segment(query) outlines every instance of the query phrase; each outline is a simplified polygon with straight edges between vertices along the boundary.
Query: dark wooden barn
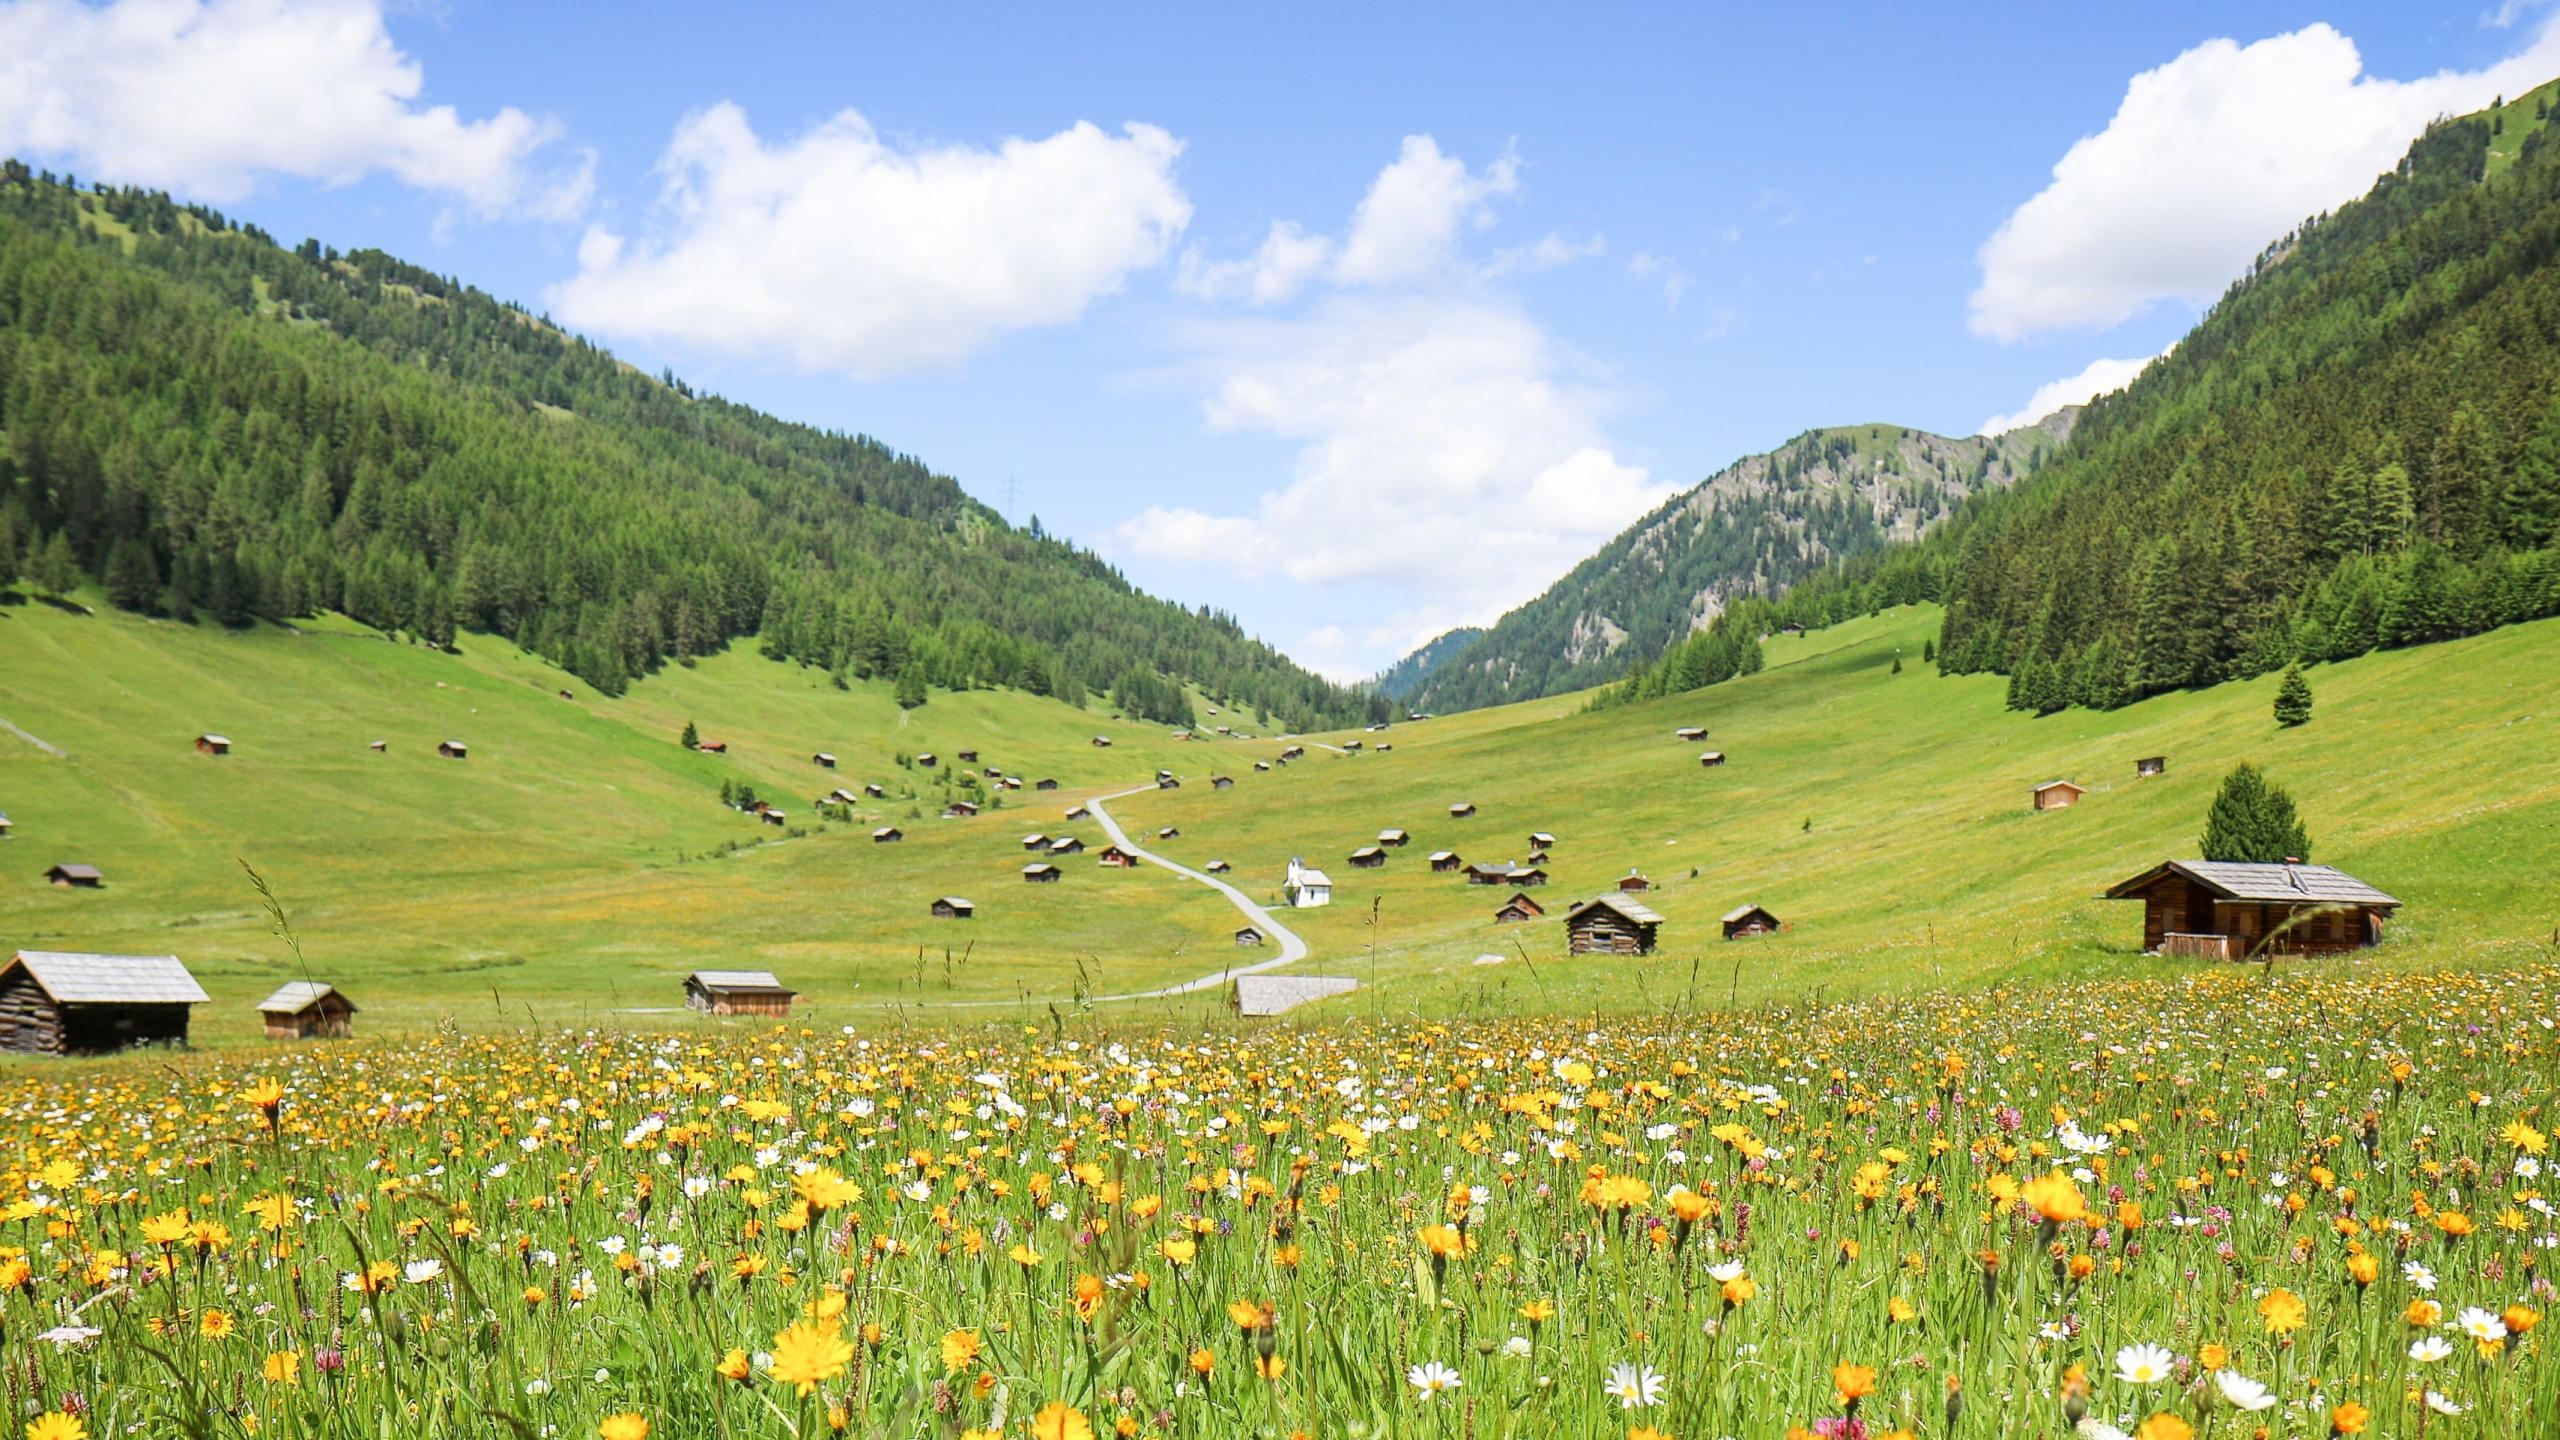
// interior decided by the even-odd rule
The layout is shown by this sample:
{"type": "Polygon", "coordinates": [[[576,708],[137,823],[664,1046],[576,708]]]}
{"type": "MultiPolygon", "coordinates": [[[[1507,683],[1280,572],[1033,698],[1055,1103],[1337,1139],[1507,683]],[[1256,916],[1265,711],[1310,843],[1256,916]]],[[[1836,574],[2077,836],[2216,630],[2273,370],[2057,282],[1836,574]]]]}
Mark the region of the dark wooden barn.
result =
{"type": "Polygon", "coordinates": [[[1381,868],[1385,863],[1387,858],[1384,850],[1376,846],[1364,846],[1350,853],[1348,857],[1348,863],[1355,868],[1381,868]]]}
{"type": "Polygon", "coordinates": [[[904,840],[903,832],[895,827],[880,827],[872,833],[873,843],[898,843],[904,840]]]}
{"type": "Polygon", "coordinates": [[[1248,925],[1234,931],[1234,943],[1240,947],[1258,947],[1263,944],[1265,938],[1262,931],[1256,927],[1248,925]]]}
{"type": "Polygon", "coordinates": [[[468,755],[467,745],[462,741],[449,739],[438,743],[437,753],[445,758],[466,759],[468,755]]]}
{"type": "Polygon", "coordinates": [[[268,1039],[343,1038],[351,1032],[351,1018],[358,1008],[326,982],[296,981],[285,984],[256,1006],[268,1039]]]}
{"type": "Polygon", "coordinates": [[[947,919],[968,919],[974,917],[974,904],[965,898],[945,896],[937,898],[931,903],[930,912],[933,917],[947,919]]]}
{"type": "Polygon", "coordinates": [[[1663,918],[1641,903],[1621,895],[1610,894],[1597,897],[1572,908],[1565,917],[1571,954],[1645,955],[1654,952],[1663,918]]]}
{"type": "Polygon", "coordinates": [[[1456,852],[1443,850],[1434,852],[1428,858],[1430,869],[1435,872],[1445,872],[1459,869],[1463,863],[1462,859],[1456,852]]]}
{"type": "Polygon", "coordinates": [[[684,980],[685,1002],[690,1009],[715,1015],[749,1015],[787,1017],[797,993],[782,985],[771,972],[737,971],[695,971],[684,980]]]}
{"type": "Polygon", "coordinates": [[[1543,917],[1545,913],[1543,906],[1524,893],[1515,893],[1495,912],[1494,919],[1496,924],[1522,923],[1543,917]]]}
{"type": "Polygon", "coordinates": [[[20,950],[0,972],[0,1052],[55,1054],[99,1053],[147,1043],[185,1043],[193,1007],[209,998],[176,956],[135,956],[20,950]]]}
{"type": "Polygon", "coordinates": [[[1025,881],[1031,883],[1055,883],[1061,879],[1063,873],[1057,865],[1047,862],[1034,862],[1023,867],[1022,874],[1025,881]]]}
{"type": "Polygon", "coordinates": [[[1140,863],[1136,855],[1130,851],[1118,845],[1107,845],[1100,853],[1098,858],[1101,865],[1116,868],[1137,868],[1140,863]]]}
{"type": "Polygon", "coordinates": [[[2165,774],[2166,756],[2139,757],[2136,761],[2136,778],[2148,778],[2165,774]]]}
{"type": "Polygon", "coordinates": [[[1783,924],[1774,914],[1755,904],[1746,904],[1726,913],[1721,922],[1724,939],[1736,939],[1748,936],[1776,932],[1784,928],[1783,924]]]}
{"type": "Polygon", "coordinates": [[[2141,900],[2145,905],[2144,952],[2241,961],[2266,950],[2297,954],[2335,953],[2379,944],[2401,901],[2333,867],[2304,864],[2261,864],[2194,860],[2165,862],[2108,889],[2105,898],[2141,900]]]}
{"type": "Polygon", "coordinates": [[[45,878],[56,888],[103,888],[103,874],[97,867],[82,863],[59,863],[45,871],[45,878]]]}
{"type": "Polygon", "coordinates": [[[194,747],[197,752],[212,756],[224,756],[229,754],[232,744],[229,738],[215,734],[204,734],[196,737],[194,747]]]}
{"type": "Polygon", "coordinates": [[[1037,791],[1045,792],[1058,790],[1059,782],[1053,778],[1042,778],[1034,782],[1033,788],[1037,791]]]}

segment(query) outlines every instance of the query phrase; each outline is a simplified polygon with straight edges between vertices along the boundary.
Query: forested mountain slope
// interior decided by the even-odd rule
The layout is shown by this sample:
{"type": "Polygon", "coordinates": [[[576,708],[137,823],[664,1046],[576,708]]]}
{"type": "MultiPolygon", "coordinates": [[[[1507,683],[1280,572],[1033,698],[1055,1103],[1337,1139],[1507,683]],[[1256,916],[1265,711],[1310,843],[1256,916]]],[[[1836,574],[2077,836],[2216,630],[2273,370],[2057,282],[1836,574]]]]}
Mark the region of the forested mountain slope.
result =
{"type": "Polygon", "coordinates": [[[95,576],[121,607],[235,624],[332,610],[442,644],[462,629],[504,633],[611,694],[653,666],[757,634],[768,653],[854,676],[898,677],[905,692],[991,683],[1077,699],[1095,691],[1154,719],[1188,719],[1188,687],[1299,727],[1364,719],[1370,702],[1305,672],[1224,617],[1143,596],[1092,554],[1007,522],[921,463],[869,439],[793,425],[644,374],[516,307],[378,252],[279,247],[261,232],[153,192],[80,190],[9,161],[0,176],[0,569],[57,592],[95,576]]]}
{"type": "Polygon", "coordinates": [[[1534,600],[1505,616],[1458,656],[1440,662],[1406,698],[1419,710],[1459,710],[1542,696],[1617,678],[1638,658],[1655,656],[1741,599],[1777,595],[1800,577],[1841,558],[1869,553],[1927,532],[1971,494],[2012,485],[2068,434],[2075,411],[2065,411],[2037,426],[1994,437],[1952,438],[1885,424],[1811,430],[1769,453],[1744,457],[1637,523],[1534,600]]]}

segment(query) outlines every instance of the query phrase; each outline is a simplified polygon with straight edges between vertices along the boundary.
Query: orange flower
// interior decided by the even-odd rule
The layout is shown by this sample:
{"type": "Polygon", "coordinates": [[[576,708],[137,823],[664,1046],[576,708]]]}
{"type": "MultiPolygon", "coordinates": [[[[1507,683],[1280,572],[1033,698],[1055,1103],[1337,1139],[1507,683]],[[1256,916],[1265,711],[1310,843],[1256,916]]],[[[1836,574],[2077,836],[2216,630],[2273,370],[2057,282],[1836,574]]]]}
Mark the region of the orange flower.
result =
{"type": "Polygon", "coordinates": [[[2420,1298],[2410,1301],[2404,1312],[2405,1321],[2411,1328],[2424,1329],[2431,1328],[2441,1322],[2443,1309],[2439,1303],[2428,1299],[2420,1298]]]}
{"type": "Polygon", "coordinates": [[[1465,1248],[1465,1237],[1453,1227],[1445,1224],[1435,1224],[1422,1228],[1420,1238],[1433,1257],[1443,1260],[1463,1256],[1465,1248]]]}
{"type": "Polygon", "coordinates": [[[646,1440],[650,1433],[650,1422],[639,1413],[624,1413],[606,1417],[599,1423],[598,1434],[602,1440],[646,1440]]]}
{"type": "Polygon", "coordinates": [[[2197,1354],[2198,1363],[2209,1372],[2222,1370],[2230,1362],[2227,1348],[2219,1344],[2209,1342],[2199,1347],[2197,1354]]]}
{"type": "Polygon", "coordinates": [[[2510,1335],[2519,1337],[2531,1331],[2541,1320],[2542,1314],[2520,1303],[2507,1307],[2500,1316],[2510,1335]]]}
{"type": "Polygon", "coordinates": [[[715,1365],[715,1373],[733,1382],[745,1383],[751,1373],[750,1357],[743,1348],[731,1348],[715,1365]]]}
{"type": "Polygon", "coordinates": [[[2337,1405],[2331,1414],[2331,1427],[2333,1435],[2351,1435],[2364,1433],[2370,1420],[2370,1411],[2364,1406],[2352,1400],[2337,1405]]]}
{"type": "Polygon", "coordinates": [[[1845,1406],[1853,1406],[1862,1398],[1874,1392],[1877,1381],[1877,1373],[1872,1367],[1844,1363],[1835,1365],[1831,1376],[1839,1402],[1845,1406]]]}
{"type": "Polygon", "coordinates": [[[1210,1349],[1203,1347],[1194,1350],[1187,1359],[1191,1370],[1205,1378],[1212,1375],[1216,1366],[1216,1357],[1210,1349]]]}
{"type": "Polygon", "coordinates": [[[2359,1287],[2370,1286],[2379,1276],[2379,1261],[2371,1253],[2359,1252],[2348,1257],[2346,1267],[2351,1278],[2359,1287]]]}
{"type": "Polygon", "coordinates": [[[2268,1334],[2283,1335],[2302,1328],[2307,1322],[2307,1307],[2300,1297],[2285,1289],[2273,1289],[2260,1303],[2259,1308],[2268,1334]]]}
{"type": "Polygon", "coordinates": [[[1032,1418],[1032,1433],[1035,1440],[1094,1440],[1095,1432],[1087,1417],[1062,1401],[1051,1401],[1032,1418]]]}
{"type": "Polygon", "coordinates": [[[2193,1440],[2194,1431],[2187,1421],[2173,1413],[2161,1412],[2142,1423],[2135,1432],[2135,1440],[2193,1440]]]}
{"type": "Polygon", "coordinates": [[[980,1338],[975,1331],[955,1329],[946,1333],[940,1341],[939,1354],[947,1373],[956,1373],[973,1365],[981,1349],[980,1338]]]}
{"type": "Polygon", "coordinates": [[[2028,1182],[2020,1189],[2020,1198],[2036,1210],[2048,1225],[2082,1220],[2087,1214],[2086,1202],[2070,1179],[2060,1171],[2053,1171],[2028,1182]]]}

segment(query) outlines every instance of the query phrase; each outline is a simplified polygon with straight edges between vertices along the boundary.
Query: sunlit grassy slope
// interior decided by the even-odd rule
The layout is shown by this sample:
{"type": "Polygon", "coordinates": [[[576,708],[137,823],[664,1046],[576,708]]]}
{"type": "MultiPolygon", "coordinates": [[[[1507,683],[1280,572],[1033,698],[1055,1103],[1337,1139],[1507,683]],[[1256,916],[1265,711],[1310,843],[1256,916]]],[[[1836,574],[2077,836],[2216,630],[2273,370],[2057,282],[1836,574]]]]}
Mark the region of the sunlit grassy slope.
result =
{"type": "Polygon", "coordinates": [[[344,983],[376,1025],[559,1019],[672,1024],[676,976],[698,966],[773,968],[808,994],[815,1022],[890,1022],[897,1006],[1072,997],[1182,980],[1236,961],[1231,907],[1163,870],[1109,871],[1080,856],[1053,888],[1021,883],[1024,832],[1101,834],[1059,818],[1066,804],[1174,769],[1189,783],[1114,803],[1132,833],[1186,864],[1228,859],[1241,886],[1271,900],[1292,853],[1333,874],[1337,904],[1292,916],[1316,950],[1301,969],[1383,982],[1317,1014],[1653,1007],[2145,971],[2134,908],[2095,899],[2102,887],[2164,857],[2190,855],[2215,782],[2234,760],[2255,759],[2302,802],[2320,860],[2341,865],[2409,902],[2379,963],[2483,963],[2548,945],[2560,918],[2560,621],[2315,669],[2315,721],[2283,732],[2269,718],[2273,679],[2039,719],[2004,711],[1997,678],[1941,679],[1917,659],[1937,613],[1916,608],[1769,644],[1765,674],[1668,702],[1590,714],[1571,696],[1395,727],[1389,754],[1327,752],[1260,774],[1278,740],[1176,742],[1163,730],[1016,694],[937,695],[921,710],[741,651],[668,671],[610,702],[488,637],[450,657],[342,629],[235,633],[25,605],[0,612],[0,717],[70,752],[60,760],[0,733],[0,799],[19,835],[0,852],[0,945],[179,953],[216,997],[200,1034],[246,1035],[249,1003],[295,971],[234,859],[265,872],[289,908],[315,974],[344,983]],[[1665,951],[1646,961],[1564,958],[1558,915],[1633,867],[1653,878],[1665,951]],[[939,820],[940,793],[892,755],[960,750],[1066,787],[963,822],[939,820]],[[1427,871],[1435,848],[1483,861],[1522,858],[1533,829],[1557,834],[1544,923],[1495,928],[1503,892],[1427,871]],[[815,821],[810,796],[870,779],[909,791],[843,827],[815,821]],[[717,805],[722,778],[743,779],[792,810],[793,836],[717,805]],[[1716,917],[1745,901],[1768,905],[1793,928],[1746,943],[1718,939],[1716,917]],[[109,872],[103,893],[55,891],[37,873],[55,860],[89,860],[109,872]],[[1414,835],[1381,872],[1350,869],[1347,853],[1390,826],[1414,835]],[[2027,787],[2053,777],[2090,787],[2074,810],[2031,814],[2027,787]],[[1694,723],[1731,762],[1707,771],[1671,731],[1694,723]],[[978,902],[973,922],[932,921],[926,905],[946,893],[978,902]],[[673,742],[688,717],[731,754],[692,755],[673,742]],[[228,760],[198,758],[189,741],[210,729],[239,743],[228,760]],[[2135,757],[2167,755],[2167,777],[2135,781],[2135,757]],[[433,756],[446,735],[470,742],[468,762],[433,756]],[[911,838],[877,847],[867,832],[889,821],[911,838]]]}

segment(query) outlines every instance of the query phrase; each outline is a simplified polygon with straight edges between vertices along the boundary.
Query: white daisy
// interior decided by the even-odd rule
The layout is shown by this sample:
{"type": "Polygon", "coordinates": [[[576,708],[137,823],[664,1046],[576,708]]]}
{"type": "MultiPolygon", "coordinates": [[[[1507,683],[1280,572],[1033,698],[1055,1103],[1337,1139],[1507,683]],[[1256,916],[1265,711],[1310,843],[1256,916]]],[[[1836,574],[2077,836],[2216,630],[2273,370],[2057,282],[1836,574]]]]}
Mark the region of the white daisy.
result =
{"type": "Polygon", "coordinates": [[[2228,1369],[2215,1372],[2216,1383],[2225,1400],[2236,1408],[2245,1411],[2260,1411],[2274,1406],[2278,1399],[2262,1384],[2228,1369]]]}
{"type": "Polygon", "coordinates": [[[2431,1364],[2448,1358],[2453,1352],[2451,1344],[2440,1336],[2427,1336],[2413,1343],[2408,1352],[2411,1359],[2422,1364],[2431,1364]]]}
{"type": "Polygon", "coordinates": [[[2466,1307],[2456,1318],[2456,1325],[2472,1338],[2479,1341],[2502,1340],[2507,1334],[2507,1328],[2498,1314],[2479,1307],[2466,1307]]]}
{"type": "Polygon", "coordinates": [[[1410,1367],[1407,1381],[1427,1399],[1444,1392],[1460,1388],[1463,1382],[1455,1371],[1435,1360],[1410,1367]]]}
{"type": "Polygon", "coordinates": [[[2157,1384],[2169,1377],[2174,1361],[2173,1353],[2161,1345],[2137,1344],[2124,1347],[2116,1355],[2117,1377],[2127,1383],[2141,1385],[2157,1384]]]}
{"type": "Polygon", "coordinates": [[[1603,1392],[1619,1401],[1622,1409],[1642,1408],[1659,1404],[1665,1383],[1664,1377],[1647,1365],[1619,1363],[1612,1368],[1603,1392]]]}

